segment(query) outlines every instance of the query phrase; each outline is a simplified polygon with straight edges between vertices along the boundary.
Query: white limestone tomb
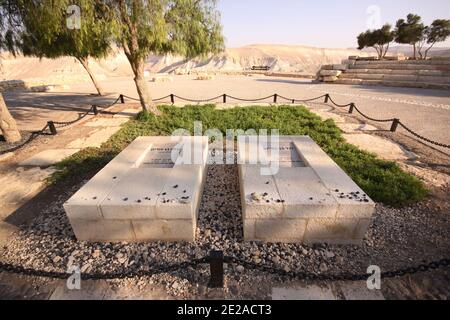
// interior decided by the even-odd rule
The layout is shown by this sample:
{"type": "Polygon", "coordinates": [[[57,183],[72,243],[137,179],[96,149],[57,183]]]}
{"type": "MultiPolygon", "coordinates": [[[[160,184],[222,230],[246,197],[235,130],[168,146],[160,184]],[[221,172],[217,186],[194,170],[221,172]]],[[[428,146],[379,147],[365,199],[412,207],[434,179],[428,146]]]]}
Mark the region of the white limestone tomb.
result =
{"type": "Polygon", "coordinates": [[[67,201],[64,205],[65,210],[78,240],[94,242],[119,242],[123,241],[134,242],[157,241],[194,241],[199,206],[204,182],[208,147],[208,138],[203,136],[189,137],[140,137],[135,140],[67,201]]]}
{"type": "Polygon", "coordinates": [[[360,244],[370,224],[375,204],[361,188],[308,136],[281,136],[276,142],[272,141],[262,142],[255,136],[238,139],[239,172],[244,228],[244,240],[251,241],[303,243],[360,244]]]}

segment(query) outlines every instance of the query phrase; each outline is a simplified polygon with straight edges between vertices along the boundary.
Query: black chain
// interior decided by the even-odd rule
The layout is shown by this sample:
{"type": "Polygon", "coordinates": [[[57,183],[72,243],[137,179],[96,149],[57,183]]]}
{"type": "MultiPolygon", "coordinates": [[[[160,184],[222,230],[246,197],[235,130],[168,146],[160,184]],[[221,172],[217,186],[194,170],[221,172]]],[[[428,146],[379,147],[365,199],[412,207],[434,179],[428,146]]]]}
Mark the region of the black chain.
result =
{"type": "Polygon", "coordinates": [[[270,98],[272,98],[276,95],[274,94],[268,96],[267,97],[255,99],[251,99],[239,98],[233,96],[227,95],[228,98],[240,101],[249,102],[258,102],[269,99],[270,98]]]}
{"type": "MultiPolygon", "coordinates": [[[[308,102],[320,99],[324,97],[337,107],[342,108],[352,106],[360,115],[369,120],[376,122],[392,122],[397,120],[395,119],[379,119],[373,118],[363,113],[354,103],[344,104],[344,105],[336,103],[329,94],[327,94],[317,97],[309,99],[292,99],[276,94],[261,98],[255,99],[248,99],[240,98],[228,95],[221,95],[208,99],[191,99],[171,94],[154,100],[152,101],[156,102],[161,101],[170,97],[179,99],[190,102],[197,103],[211,102],[225,96],[231,99],[247,102],[257,102],[266,100],[270,98],[279,97],[280,99],[284,99],[293,103],[300,102],[308,102]]],[[[411,134],[416,137],[429,143],[435,145],[445,148],[450,148],[450,145],[434,141],[415,132],[400,121],[397,123],[411,134]]],[[[48,126],[47,126],[39,131],[33,132],[29,138],[25,142],[20,145],[7,150],[0,151],[0,155],[1,155],[21,149],[32,141],[38,136],[44,133],[48,126]]],[[[74,120],[65,122],[57,122],[55,121],[52,123],[60,128],[69,126],[83,119],[93,110],[94,106],[92,106],[89,110],[74,120]]],[[[126,95],[119,95],[119,97],[112,103],[106,106],[97,106],[103,108],[108,108],[118,103],[122,98],[126,98],[137,101],[141,99],[131,97],[126,95]]],[[[100,113],[113,114],[113,113],[105,111],[100,111],[100,113]]]]}
{"type": "Polygon", "coordinates": [[[31,132],[31,133],[27,140],[22,143],[21,144],[6,150],[0,151],[0,155],[6,154],[7,153],[16,151],[24,147],[33,141],[39,136],[41,135],[45,135],[45,131],[47,130],[48,126],[48,124],[40,130],[31,132]]]}
{"type": "MultiPolygon", "coordinates": [[[[133,278],[147,276],[151,276],[156,274],[172,272],[189,268],[196,268],[203,264],[207,264],[209,260],[207,258],[204,258],[167,265],[156,265],[147,270],[141,270],[109,272],[104,273],[100,272],[92,273],[80,273],[81,279],[88,280],[109,280],[116,279],[133,278]]],[[[71,274],[61,271],[54,271],[38,270],[30,268],[26,268],[22,266],[18,266],[6,263],[0,262],[0,272],[4,272],[29,276],[41,277],[57,279],[67,279],[71,274]]]]}
{"type": "Polygon", "coordinates": [[[219,95],[219,96],[207,99],[193,99],[177,96],[179,95],[173,95],[173,97],[178,98],[178,99],[190,102],[196,103],[200,103],[209,102],[219,99],[219,98],[223,97],[223,95],[219,95]]]}
{"type": "Polygon", "coordinates": [[[93,107],[92,106],[89,110],[81,115],[76,119],[71,121],[61,122],[53,121],[53,122],[57,128],[60,128],[69,126],[76,123],[80,121],[88,115],[93,109],[93,107]]]}
{"type": "Polygon", "coordinates": [[[370,117],[365,114],[359,110],[356,106],[357,105],[353,105],[354,110],[355,110],[361,115],[365,118],[372,121],[377,122],[391,122],[395,120],[396,119],[378,119],[370,117]]]}
{"type": "Polygon", "coordinates": [[[343,105],[342,104],[338,104],[332,99],[330,95],[325,95],[328,96],[329,101],[331,101],[331,103],[337,107],[341,108],[350,106],[351,105],[353,104],[351,103],[343,105]]]}
{"type": "Polygon", "coordinates": [[[414,136],[427,142],[438,146],[446,148],[450,148],[450,145],[449,145],[434,141],[420,135],[409,128],[401,122],[400,123],[400,120],[398,124],[411,134],[414,136]]]}
{"type": "MultiPolygon", "coordinates": [[[[246,261],[236,257],[227,256],[223,258],[225,263],[234,264],[238,264],[248,269],[257,270],[274,275],[305,280],[332,281],[355,281],[366,280],[368,275],[364,274],[340,273],[342,274],[319,274],[308,272],[298,272],[280,269],[269,266],[246,261]]],[[[81,278],[87,280],[106,280],[132,278],[146,276],[151,276],[156,274],[172,272],[189,268],[197,268],[201,265],[209,263],[209,257],[206,257],[198,259],[167,265],[156,265],[147,270],[120,271],[103,273],[99,272],[95,273],[80,273],[81,278]]],[[[430,271],[450,266],[450,259],[447,258],[421,265],[403,268],[393,271],[381,272],[381,278],[390,278],[430,271]]],[[[58,271],[49,271],[32,269],[1,262],[0,263],[0,272],[4,272],[24,275],[60,279],[68,279],[69,273],[58,271]]]]}
{"type": "MultiPolygon", "coordinates": [[[[239,264],[249,269],[253,269],[280,276],[306,280],[318,280],[322,281],[326,280],[331,281],[353,281],[366,280],[368,275],[366,274],[354,274],[350,273],[332,274],[319,274],[308,272],[298,272],[281,269],[246,261],[235,257],[226,257],[225,261],[229,263],[239,264]]],[[[381,272],[381,278],[390,278],[403,276],[409,274],[414,274],[420,272],[424,272],[450,266],[450,259],[446,258],[426,264],[422,264],[418,266],[407,267],[393,271],[381,272]]]]}

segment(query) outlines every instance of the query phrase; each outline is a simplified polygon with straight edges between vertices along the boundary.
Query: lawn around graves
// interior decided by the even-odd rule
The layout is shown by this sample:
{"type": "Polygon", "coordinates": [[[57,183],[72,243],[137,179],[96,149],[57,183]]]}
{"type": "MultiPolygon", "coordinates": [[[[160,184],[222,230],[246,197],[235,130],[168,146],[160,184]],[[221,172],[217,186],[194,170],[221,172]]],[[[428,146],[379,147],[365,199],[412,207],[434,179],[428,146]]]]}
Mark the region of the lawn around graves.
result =
{"type": "Polygon", "coordinates": [[[295,106],[256,106],[219,110],[213,105],[201,105],[178,107],[165,105],[159,107],[163,114],[157,117],[145,112],[141,112],[136,119],[128,121],[121,129],[99,148],[89,148],[82,150],[57,164],[58,171],[53,174],[50,179],[50,183],[65,183],[89,178],[101,169],[132,141],[139,136],[171,135],[173,131],[181,128],[190,131],[193,135],[194,121],[201,121],[203,131],[214,128],[219,130],[225,134],[227,129],[257,130],[266,129],[278,129],[281,135],[309,135],[374,201],[397,207],[420,201],[428,194],[422,182],[412,175],[401,170],[399,166],[393,162],[382,160],[375,155],[361,150],[354,146],[345,142],[339,129],[331,119],[324,121],[320,118],[303,107],[295,106]]]}

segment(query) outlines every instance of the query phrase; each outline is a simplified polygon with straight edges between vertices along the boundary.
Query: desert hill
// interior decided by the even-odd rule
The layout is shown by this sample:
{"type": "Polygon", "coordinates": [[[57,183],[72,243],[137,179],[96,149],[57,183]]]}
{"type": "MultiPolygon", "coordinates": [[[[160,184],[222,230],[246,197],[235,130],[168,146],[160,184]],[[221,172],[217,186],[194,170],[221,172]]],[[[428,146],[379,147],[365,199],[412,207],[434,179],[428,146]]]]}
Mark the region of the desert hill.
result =
{"type": "MultiPolygon", "coordinates": [[[[361,51],[354,49],[341,49],[319,48],[305,46],[256,44],[237,48],[228,48],[224,52],[204,58],[200,58],[189,60],[169,55],[165,56],[150,56],[147,61],[146,69],[151,73],[173,72],[179,70],[224,71],[241,71],[250,69],[254,65],[270,66],[271,71],[297,73],[304,75],[315,75],[322,64],[332,64],[339,63],[350,55],[366,56],[374,54],[370,51],[361,51]]],[[[15,57],[3,52],[0,56],[1,65],[0,74],[0,80],[24,80],[35,84],[79,82],[89,81],[87,74],[78,61],[73,58],[68,57],[56,59],[43,59],[19,56],[15,57]]],[[[121,76],[131,76],[132,72],[127,60],[123,53],[117,51],[105,60],[91,60],[91,67],[101,80],[108,77],[121,76]]],[[[437,48],[432,51],[431,56],[450,56],[450,48],[437,48]]],[[[410,47],[393,47],[389,54],[410,54],[410,47]]]]}

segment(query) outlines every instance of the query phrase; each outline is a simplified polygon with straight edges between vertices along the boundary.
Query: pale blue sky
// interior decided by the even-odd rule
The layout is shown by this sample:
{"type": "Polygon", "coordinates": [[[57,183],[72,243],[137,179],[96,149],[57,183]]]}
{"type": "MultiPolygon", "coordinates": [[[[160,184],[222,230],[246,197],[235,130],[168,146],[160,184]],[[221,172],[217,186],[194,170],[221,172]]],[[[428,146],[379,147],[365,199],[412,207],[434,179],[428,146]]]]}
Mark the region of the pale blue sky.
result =
{"type": "MultiPolygon", "coordinates": [[[[406,17],[408,13],[420,14],[427,25],[435,19],[440,18],[450,19],[450,0],[219,0],[219,9],[222,15],[222,20],[227,47],[236,47],[251,44],[291,44],[341,48],[356,46],[356,36],[367,29],[368,21],[377,21],[366,12],[373,4],[379,8],[381,24],[390,23],[394,26],[397,19],[406,17]]],[[[450,46],[449,40],[439,46],[450,46]]]]}

